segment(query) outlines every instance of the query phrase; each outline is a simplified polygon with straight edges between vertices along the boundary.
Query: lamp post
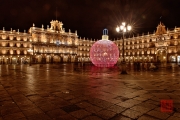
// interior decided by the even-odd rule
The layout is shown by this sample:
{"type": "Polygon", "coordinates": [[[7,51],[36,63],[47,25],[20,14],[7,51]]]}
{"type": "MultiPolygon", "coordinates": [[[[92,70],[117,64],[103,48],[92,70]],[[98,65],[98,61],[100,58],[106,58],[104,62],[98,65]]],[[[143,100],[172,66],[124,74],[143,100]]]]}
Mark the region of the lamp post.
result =
{"type": "Polygon", "coordinates": [[[30,67],[31,65],[32,54],[31,54],[33,51],[31,48],[27,50],[30,54],[30,58],[29,65],[30,67]]]}
{"type": "Polygon", "coordinates": [[[127,74],[126,69],[126,63],[124,55],[124,34],[129,31],[131,30],[131,26],[130,25],[126,25],[125,21],[124,23],[123,21],[122,24],[123,25],[117,26],[116,30],[117,32],[121,32],[123,36],[123,43],[122,54],[123,58],[122,65],[122,69],[121,74],[127,74]]]}

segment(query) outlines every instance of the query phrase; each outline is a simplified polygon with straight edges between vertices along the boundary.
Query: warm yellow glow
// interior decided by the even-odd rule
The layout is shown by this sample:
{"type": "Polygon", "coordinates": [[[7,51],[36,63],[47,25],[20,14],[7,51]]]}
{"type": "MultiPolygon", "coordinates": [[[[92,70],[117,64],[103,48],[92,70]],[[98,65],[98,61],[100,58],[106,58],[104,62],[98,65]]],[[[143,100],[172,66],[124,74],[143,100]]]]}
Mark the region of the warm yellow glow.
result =
{"type": "Polygon", "coordinates": [[[121,31],[122,30],[126,27],[122,25],[120,27],[121,31]]]}
{"type": "Polygon", "coordinates": [[[31,48],[27,50],[30,54],[33,50],[31,48]]]}
{"type": "Polygon", "coordinates": [[[128,32],[129,31],[132,29],[131,26],[128,25],[127,28],[128,32]]]}
{"type": "Polygon", "coordinates": [[[27,41],[27,37],[23,37],[23,40],[26,41],[27,41]]]}
{"type": "Polygon", "coordinates": [[[17,54],[20,54],[20,50],[18,50],[20,49],[16,50],[17,54]]]}
{"type": "Polygon", "coordinates": [[[126,28],[125,29],[124,27],[123,32],[126,32],[126,28]]]}
{"type": "Polygon", "coordinates": [[[12,42],[8,44],[11,46],[9,47],[13,47],[14,45],[14,43],[12,42]]]}
{"type": "Polygon", "coordinates": [[[17,36],[16,38],[19,42],[21,40],[20,36],[17,36]]]}
{"type": "Polygon", "coordinates": [[[116,28],[117,33],[118,32],[120,31],[120,30],[118,26],[116,28]]]}
{"type": "Polygon", "coordinates": [[[16,46],[19,47],[20,47],[21,44],[20,43],[16,43],[16,46]]]}
{"type": "Polygon", "coordinates": [[[7,35],[2,35],[2,39],[4,40],[7,39],[7,35]]]}
{"type": "Polygon", "coordinates": [[[13,34],[12,36],[11,34],[9,37],[10,40],[13,40],[14,38],[13,34]]]}
{"type": "MultiPolygon", "coordinates": [[[[72,58],[77,55],[77,61],[89,61],[89,54],[90,48],[97,40],[88,39],[82,38],[78,39],[77,33],[74,34],[70,32],[70,34],[66,35],[64,30],[60,26],[58,29],[56,24],[52,24],[55,26],[48,27],[46,31],[43,27],[43,31],[34,26],[33,29],[30,29],[30,33],[24,33],[13,31],[6,32],[5,30],[1,31],[2,33],[0,37],[2,39],[0,44],[1,48],[0,52],[3,56],[0,56],[0,61],[5,60],[3,62],[9,63],[13,63],[16,61],[7,61],[13,59],[22,59],[22,55],[25,59],[31,55],[36,55],[32,57],[38,58],[37,56],[40,55],[38,60],[40,63],[42,56],[46,56],[51,55],[50,57],[57,56],[53,53],[58,53],[62,57],[62,61],[66,60],[66,57],[74,61],[72,58]],[[57,46],[50,43],[56,43],[58,40],[61,44],[57,46]],[[41,42],[44,45],[37,45],[41,42]],[[63,53],[70,54],[67,56],[63,54],[63,53]],[[70,44],[77,45],[71,47],[70,44]],[[25,55],[29,55],[26,58],[25,55]],[[84,56],[81,58],[80,60],[80,56],[84,56]]],[[[137,35],[137,37],[129,38],[124,38],[124,44],[125,52],[124,54],[127,61],[130,60],[133,62],[138,60],[151,61],[156,60],[156,53],[164,61],[172,61],[170,59],[177,60],[178,48],[175,46],[180,43],[179,36],[178,32],[180,28],[174,29],[176,30],[169,31],[170,34],[164,34],[162,38],[164,42],[163,46],[167,48],[165,51],[157,49],[159,45],[156,41],[156,33],[161,33],[158,30],[161,30],[157,27],[157,31],[155,31],[151,35],[149,32],[141,35],[137,35]],[[166,56],[165,53],[171,53],[175,56],[166,56]],[[141,59],[140,57],[130,57],[133,56],[138,56],[141,55],[141,59]],[[127,56],[128,54],[129,58],[127,56]],[[155,42],[155,47],[154,45],[155,42]],[[154,53],[154,58],[153,56],[154,53]]],[[[135,28],[134,24],[123,22],[115,28],[116,32],[122,32],[126,36],[125,32],[134,31],[134,27],[135,28]]],[[[114,40],[115,44],[119,47],[119,50],[122,50],[122,40],[114,40]]],[[[118,58],[121,62],[122,57],[118,58]]],[[[95,54],[94,56],[99,56],[99,54],[95,54]]],[[[106,56],[105,52],[102,56],[106,56]]],[[[119,55],[123,55],[121,52],[119,55]]],[[[45,60],[49,61],[49,58],[45,60]]],[[[111,59],[110,57],[106,59],[111,59]]]]}
{"type": "MultiPolygon", "coordinates": [[[[6,54],[7,52],[7,50],[3,49],[2,52],[2,54],[6,54]]],[[[4,57],[4,56],[3,55],[3,57],[4,57]]]]}
{"type": "Polygon", "coordinates": [[[23,47],[27,47],[27,43],[23,43],[23,47]]]}

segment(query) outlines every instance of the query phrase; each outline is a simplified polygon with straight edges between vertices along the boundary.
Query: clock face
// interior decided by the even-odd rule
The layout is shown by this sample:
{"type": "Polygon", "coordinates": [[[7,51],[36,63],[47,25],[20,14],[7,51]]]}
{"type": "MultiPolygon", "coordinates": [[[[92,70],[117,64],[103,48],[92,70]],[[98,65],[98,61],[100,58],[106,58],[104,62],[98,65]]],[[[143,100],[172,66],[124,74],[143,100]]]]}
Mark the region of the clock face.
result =
{"type": "Polygon", "coordinates": [[[56,44],[56,45],[60,45],[60,43],[57,39],[56,44]]]}

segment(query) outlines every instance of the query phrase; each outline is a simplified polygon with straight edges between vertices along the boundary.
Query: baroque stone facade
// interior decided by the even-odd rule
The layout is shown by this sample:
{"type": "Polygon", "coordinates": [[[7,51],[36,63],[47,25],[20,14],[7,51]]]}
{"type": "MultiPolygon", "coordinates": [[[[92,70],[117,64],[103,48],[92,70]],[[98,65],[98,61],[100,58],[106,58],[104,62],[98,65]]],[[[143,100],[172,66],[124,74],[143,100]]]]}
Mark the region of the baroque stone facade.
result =
{"type": "MultiPolygon", "coordinates": [[[[63,23],[56,20],[54,22],[53,20],[50,23],[51,27],[47,26],[46,30],[43,25],[40,29],[33,24],[29,30],[27,34],[25,30],[24,33],[17,31],[13,30],[7,31],[3,28],[0,32],[0,64],[15,64],[20,63],[18,64],[27,63],[48,63],[71,62],[90,62],[90,54],[89,54],[91,46],[97,41],[93,40],[78,38],[77,31],[73,34],[69,29],[69,32],[65,32],[65,30],[63,27],[63,23]]],[[[125,53],[125,58],[126,62],[133,62],[137,61],[142,62],[180,62],[180,28],[175,28],[171,30],[166,29],[164,25],[161,23],[157,26],[157,30],[152,34],[143,35],[124,39],[125,53]]],[[[120,57],[118,61],[122,61],[122,39],[112,41],[118,46],[120,53],[120,57]]]]}
{"type": "MultiPolygon", "coordinates": [[[[180,28],[174,28],[174,30],[166,30],[164,24],[160,22],[160,23],[157,27],[156,33],[150,34],[129,38],[123,40],[125,40],[124,44],[125,48],[125,58],[126,62],[136,62],[134,61],[143,62],[159,62],[163,63],[170,62],[180,62],[180,28]]],[[[116,40],[115,42],[118,46],[121,52],[122,48],[122,40],[116,40]]],[[[122,57],[120,57],[120,62],[122,59],[122,57]]],[[[122,56],[122,53],[119,55],[122,56]]]]}
{"type": "MultiPolygon", "coordinates": [[[[160,23],[157,27],[157,31],[152,34],[143,35],[129,38],[124,38],[125,56],[126,63],[127,62],[159,62],[163,63],[170,62],[180,62],[180,28],[175,28],[172,30],[170,30],[166,29],[164,24],[162,23],[160,23]]],[[[90,46],[96,41],[82,39],[84,40],[79,39],[81,44],[78,47],[79,53],[80,51],[81,56],[79,56],[79,59],[84,61],[89,60],[89,54],[90,46]]],[[[122,57],[122,39],[117,39],[119,40],[114,40],[115,44],[118,46],[120,53],[120,57],[118,61],[120,62],[123,60],[122,57]]]]}
{"type": "Polygon", "coordinates": [[[51,21],[51,27],[47,26],[46,30],[42,24],[42,28],[35,27],[34,23],[33,26],[29,29],[28,33],[24,32],[24,33],[19,32],[19,30],[16,32],[15,30],[7,31],[6,32],[4,28],[3,29],[0,33],[0,64],[12,63],[31,63],[29,62],[36,63],[44,63],[65,62],[73,62],[77,61],[77,57],[78,39],[77,32],[73,33],[69,30],[69,32],[65,32],[65,31],[62,27],[62,22],[60,22],[56,20],[57,21],[51,21]]]}

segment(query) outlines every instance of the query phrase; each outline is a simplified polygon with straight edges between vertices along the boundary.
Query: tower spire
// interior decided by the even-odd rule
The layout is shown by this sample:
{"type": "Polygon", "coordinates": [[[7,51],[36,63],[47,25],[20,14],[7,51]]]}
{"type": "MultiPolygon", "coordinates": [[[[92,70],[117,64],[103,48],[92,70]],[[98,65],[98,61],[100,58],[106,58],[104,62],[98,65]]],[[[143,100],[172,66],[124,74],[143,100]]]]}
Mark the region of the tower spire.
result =
{"type": "Polygon", "coordinates": [[[108,30],[106,29],[104,29],[103,32],[102,39],[104,40],[108,40],[109,38],[108,34],[108,30]]]}
{"type": "Polygon", "coordinates": [[[160,23],[161,25],[161,20],[162,16],[160,16],[160,23]]]}

